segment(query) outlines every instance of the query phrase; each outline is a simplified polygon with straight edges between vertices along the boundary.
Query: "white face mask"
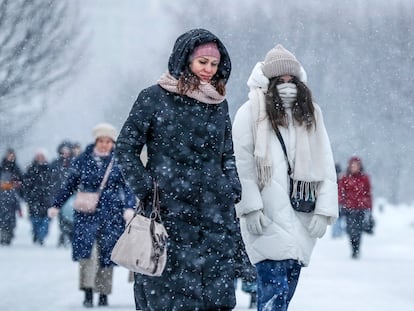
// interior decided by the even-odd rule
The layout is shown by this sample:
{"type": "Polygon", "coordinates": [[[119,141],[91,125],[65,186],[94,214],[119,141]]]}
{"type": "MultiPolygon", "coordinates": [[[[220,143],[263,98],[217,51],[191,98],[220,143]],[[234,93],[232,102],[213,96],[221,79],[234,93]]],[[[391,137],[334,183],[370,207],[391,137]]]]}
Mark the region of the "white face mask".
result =
{"type": "Polygon", "coordinates": [[[293,83],[284,83],[277,85],[277,88],[280,96],[284,104],[289,106],[294,102],[296,101],[297,95],[297,88],[295,84],[293,83]]]}

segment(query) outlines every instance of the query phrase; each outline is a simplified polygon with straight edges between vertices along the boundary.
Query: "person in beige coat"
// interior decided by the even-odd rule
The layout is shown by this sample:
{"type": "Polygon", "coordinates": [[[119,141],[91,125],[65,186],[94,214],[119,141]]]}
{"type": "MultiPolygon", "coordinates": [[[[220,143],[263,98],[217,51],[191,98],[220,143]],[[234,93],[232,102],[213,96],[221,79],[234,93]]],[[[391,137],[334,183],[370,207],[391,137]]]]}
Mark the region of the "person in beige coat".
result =
{"type": "Polygon", "coordinates": [[[248,81],[250,89],[248,101],[240,107],[236,114],[233,126],[233,134],[236,163],[242,186],[242,200],[236,206],[237,215],[240,219],[241,232],[250,261],[256,266],[258,277],[258,310],[287,310],[290,301],[293,297],[302,267],[308,266],[316,240],[325,234],[327,225],[332,224],[338,216],[337,187],[335,168],[329,139],[324,124],[320,107],[312,101],[311,92],[305,83],[306,75],[301,65],[294,55],[280,44],[267,53],[265,60],[256,65],[248,81]],[[298,185],[297,194],[303,198],[316,197],[316,205],[313,211],[306,213],[293,210],[290,199],[290,177],[294,185],[298,185]],[[286,147],[287,159],[277,136],[275,131],[279,131],[286,147]],[[287,160],[292,171],[289,177],[287,160]]]}

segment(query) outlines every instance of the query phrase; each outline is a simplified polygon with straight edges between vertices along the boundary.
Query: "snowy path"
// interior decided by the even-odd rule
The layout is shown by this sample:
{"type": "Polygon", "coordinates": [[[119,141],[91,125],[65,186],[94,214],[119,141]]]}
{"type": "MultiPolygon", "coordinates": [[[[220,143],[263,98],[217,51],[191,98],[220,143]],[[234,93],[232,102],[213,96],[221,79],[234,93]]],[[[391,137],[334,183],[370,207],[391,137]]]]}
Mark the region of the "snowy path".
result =
{"type": "MultiPolygon", "coordinates": [[[[313,255],[311,266],[303,270],[299,285],[289,311],[381,311],[398,310],[405,311],[414,310],[414,244],[412,240],[414,233],[414,207],[386,207],[385,212],[376,214],[377,222],[376,236],[364,236],[362,248],[362,258],[356,261],[350,259],[348,245],[346,238],[332,239],[329,232],[318,244],[313,255]]],[[[35,246],[31,242],[29,221],[25,218],[19,219],[16,237],[11,247],[0,247],[0,311],[19,311],[23,310],[40,311],[69,310],[74,311],[85,310],[81,305],[84,293],[77,290],[78,265],[70,260],[70,249],[56,248],[57,236],[57,221],[52,221],[51,232],[44,247],[35,246]]],[[[99,309],[122,310],[134,310],[132,284],[127,282],[128,272],[122,268],[115,268],[113,294],[109,296],[110,307],[99,309]]],[[[246,311],[249,299],[247,295],[237,290],[238,304],[235,310],[246,311]]]]}

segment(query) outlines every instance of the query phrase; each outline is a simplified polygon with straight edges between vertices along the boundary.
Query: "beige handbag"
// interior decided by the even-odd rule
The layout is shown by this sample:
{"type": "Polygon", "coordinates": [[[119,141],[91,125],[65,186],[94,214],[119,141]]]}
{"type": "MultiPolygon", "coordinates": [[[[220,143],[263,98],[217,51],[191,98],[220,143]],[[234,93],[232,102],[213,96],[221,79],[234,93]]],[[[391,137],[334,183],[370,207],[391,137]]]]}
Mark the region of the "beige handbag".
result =
{"type": "Polygon", "coordinates": [[[111,255],[111,260],[115,263],[128,269],[128,270],[150,276],[160,276],[164,270],[167,260],[167,241],[168,235],[160,216],[160,207],[158,189],[158,185],[154,182],[153,209],[149,217],[145,217],[143,213],[143,205],[140,201],[134,215],[127,225],[125,230],[118,240],[113,249],[111,255]]]}
{"type": "Polygon", "coordinates": [[[114,159],[113,161],[112,159],[107,168],[103,179],[97,192],[87,192],[77,191],[73,206],[76,211],[88,214],[94,213],[96,210],[100,196],[104,188],[109,177],[110,172],[112,168],[114,159]]]}

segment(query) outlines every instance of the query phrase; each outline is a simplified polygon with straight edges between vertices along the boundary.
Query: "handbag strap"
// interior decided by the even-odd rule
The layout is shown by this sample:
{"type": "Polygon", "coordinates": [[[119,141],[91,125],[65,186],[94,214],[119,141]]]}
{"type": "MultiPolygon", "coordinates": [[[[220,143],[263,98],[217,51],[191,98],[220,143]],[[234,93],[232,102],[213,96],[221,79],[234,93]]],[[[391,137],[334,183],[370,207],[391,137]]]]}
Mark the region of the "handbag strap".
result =
{"type": "Polygon", "coordinates": [[[289,177],[289,196],[292,196],[293,188],[293,179],[291,178],[291,174],[292,172],[289,160],[287,154],[287,150],[282,136],[277,127],[275,130],[278,139],[280,143],[284,153],[288,168],[287,172],[289,177]]]}
{"type": "Polygon", "coordinates": [[[109,164],[107,168],[106,169],[105,174],[99,188],[99,191],[97,192],[101,193],[103,190],[106,184],[109,177],[109,175],[112,169],[114,163],[114,159],[112,159],[109,164]]]}
{"type": "Polygon", "coordinates": [[[153,204],[153,209],[154,210],[151,212],[156,214],[153,216],[157,217],[157,215],[160,219],[160,208],[159,191],[158,183],[154,182],[154,187],[153,204]]]}
{"type": "MultiPolygon", "coordinates": [[[[153,184],[153,193],[152,210],[149,218],[152,220],[158,220],[161,224],[162,222],[160,211],[159,189],[158,183],[154,181],[153,184]]],[[[144,203],[137,197],[136,196],[137,203],[138,201],[137,206],[135,210],[135,215],[144,213],[144,203]]]]}
{"type": "Polygon", "coordinates": [[[286,162],[287,160],[288,170],[288,174],[290,177],[292,172],[291,168],[289,160],[288,161],[287,150],[284,141],[280,132],[277,127],[275,130],[275,131],[282,148],[285,156],[286,162]]]}

